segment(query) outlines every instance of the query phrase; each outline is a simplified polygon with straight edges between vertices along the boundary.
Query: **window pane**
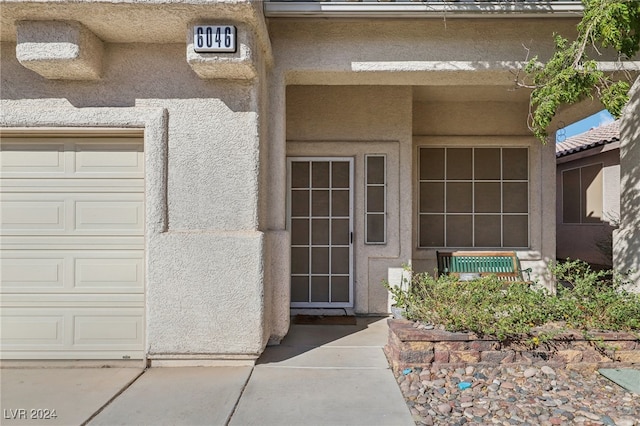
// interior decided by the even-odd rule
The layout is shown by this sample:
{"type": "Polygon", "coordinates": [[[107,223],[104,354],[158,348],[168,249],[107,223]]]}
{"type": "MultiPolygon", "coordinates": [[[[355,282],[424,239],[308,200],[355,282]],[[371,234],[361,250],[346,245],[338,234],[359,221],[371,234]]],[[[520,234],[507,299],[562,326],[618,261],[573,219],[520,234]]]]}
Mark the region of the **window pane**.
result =
{"type": "Polygon", "coordinates": [[[474,151],[475,160],[474,161],[474,178],[478,180],[499,180],[501,171],[500,168],[500,148],[476,148],[474,151]]]}
{"type": "Polygon", "coordinates": [[[472,212],[472,183],[468,182],[447,182],[446,187],[446,211],[449,213],[468,213],[472,212]]]}
{"type": "Polygon", "coordinates": [[[336,245],[348,245],[350,242],[349,219],[333,219],[331,223],[331,244],[336,245]]]}
{"type": "Polygon", "coordinates": [[[371,186],[367,188],[367,212],[384,212],[384,187],[380,186],[371,186]]]}
{"type": "Polygon", "coordinates": [[[515,215],[511,216],[503,216],[503,233],[504,247],[528,247],[528,217],[525,215],[515,215]]]}
{"type": "Polygon", "coordinates": [[[474,186],[475,194],[474,198],[475,210],[476,213],[501,213],[501,186],[499,182],[477,182],[474,186]]]}
{"type": "Polygon", "coordinates": [[[419,243],[420,247],[444,247],[444,215],[420,215],[419,221],[420,233],[419,243]]]}
{"type": "Polygon", "coordinates": [[[333,190],[332,193],[332,216],[349,216],[349,190],[333,190]]]}
{"type": "Polygon", "coordinates": [[[440,213],[444,212],[444,183],[436,183],[424,182],[420,184],[420,213],[440,213]]]}
{"type": "Polygon", "coordinates": [[[528,150],[525,148],[505,148],[502,150],[503,160],[503,179],[508,180],[528,180],[528,150]]]}
{"type": "Polygon", "coordinates": [[[329,276],[315,276],[311,278],[311,302],[329,302],[329,276]]]}
{"type": "Polygon", "coordinates": [[[574,169],[562,172],[562,192],[563,214],[563,223],[580,223],[580,205],[581,207],[580,198],[580,169],[574,169]]]}
{"type": "Polygon", "coordinates": [[[291,279],[291,302],[309,302],[309,280],[308,276],[292,276],[291,279]]]}
{"type": "Polygon", "coordinates": [[[447,148],[446,171],[446,178],[450,180],[468,180],[472,179],[472,148],[447,148]]]}
{"type": "Polygon", "coordinates": [[[312,267],[311,272],[314,274],[329,274],[329,247],[312,247],[312,267]]]}
{"type": "Polygon", "coordinates": [[[309,219],[292,219],[291,224],[291,244],[296,245],[309,245],[309,219]]]}
{"type": "Polygon", "coordinates": [[[315,188],[329,188],[329,162],[312,162],[312,186],[315,188]]]}
{"type": "Polygon", "coordinates": [[[505,182],[503,185],[503,212],[508,213],[528,213],[528,184],[525,182],[505,182]]]}
{"type": "Polygon", "coordinates": [[[329,245],[329,219],[312,219],[312,245],[329,245]]]}
{"type": "Polygon", "coordinates": [[[349,274],[349,247],[333,247],[331,255],[331,274],[349,274]]]}
{"type": "Polygon", "coordinates": [[[312,193],[312,216],[329,216],[329,191],[325,190],[313,190],[312,193]]]}
{"type": "Polygon", "coordinates": [[[603,194],[602,166],[599,164],[583,167],[581,170],[581,183],[583,198],[583,215],[582,219],[583,223],[600,223],[602,218],[603,194]]]}
{"type": "Polygon", "coordinates": [[[340,276],[341,277],[335,277],[335,276],[331,278],[331,302],[349,302],[349,278],[340,276]]]}
{"type": "Polygon", "coordinates": [[[444,169],[444,148],[420,148],[420,180],[443,180],[445,176],[444,169]]]}
{"type": "Polygon", "coordinates": [[[291,188],[309,188],[309,162],[291,162],[291,188]]]}
{"type": "Polygon", "coordinates": [[[309,274],[309,249],[305,247],[291,247],[291,274],[309,274]]]}
{"type": "Polygon", "coordinates": [[[488,216],[483,215],[474,217],[475,224],[474,228],[475,236],[475,247],[501,247],[501,223],[499,215],[492,215],[488,216]]]}
{"type": "Polygon", "coordinates": [[[303,216],[309,216],[309,191],[305,190],[296,190],[291,192],[291,213],[292,217],[303,216]]]}
{"type": "Polygon", "coordinates": [[[349,162],[332,162],[332,188],[349,188],[349,162]]]}
{"type": "Polygon", "coordinates": [[[446,220],[446,247],[472,247],[472,215],[467,215],[455,216],[447,215],[446,220]]]}
{"type": "Polygon", "coordinates": [[[385,184],[385,156],[367,156],[367,184],[385,184]]]}
{"type": "Polygon", "coordinates": [[[367,235],[366,242],[371,243],[381,243],[385,242],[384,214],[367,214],[367,235]]]}

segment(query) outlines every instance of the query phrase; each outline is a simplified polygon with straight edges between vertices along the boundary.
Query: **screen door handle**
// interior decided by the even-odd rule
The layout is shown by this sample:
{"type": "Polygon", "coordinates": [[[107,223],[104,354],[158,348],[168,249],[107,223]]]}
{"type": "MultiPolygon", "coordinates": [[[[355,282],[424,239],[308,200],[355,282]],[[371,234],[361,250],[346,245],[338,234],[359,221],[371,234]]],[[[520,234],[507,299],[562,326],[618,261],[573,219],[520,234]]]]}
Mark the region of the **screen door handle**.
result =
{"type": "Polygon", "coordinates": [[[353,244],[353,232],[350,232],[350,243],[353,244]]]}

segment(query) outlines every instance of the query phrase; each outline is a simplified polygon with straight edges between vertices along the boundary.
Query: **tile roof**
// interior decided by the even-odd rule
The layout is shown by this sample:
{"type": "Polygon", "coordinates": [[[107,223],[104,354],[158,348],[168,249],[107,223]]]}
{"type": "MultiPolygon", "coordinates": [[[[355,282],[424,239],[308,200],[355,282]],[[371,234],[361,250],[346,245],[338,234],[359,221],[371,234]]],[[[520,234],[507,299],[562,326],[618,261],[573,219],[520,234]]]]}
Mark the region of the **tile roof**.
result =
{"type": "Polygon", "coordinates": [[[568,138],[564,141],[556,144],[556,157],[560,157],[591,148],[607,144],[612,142],[619,141],[620,135],[619,124],[619,120],[612,122],[612,123],[600,126],[578,135],[568,138]]]}

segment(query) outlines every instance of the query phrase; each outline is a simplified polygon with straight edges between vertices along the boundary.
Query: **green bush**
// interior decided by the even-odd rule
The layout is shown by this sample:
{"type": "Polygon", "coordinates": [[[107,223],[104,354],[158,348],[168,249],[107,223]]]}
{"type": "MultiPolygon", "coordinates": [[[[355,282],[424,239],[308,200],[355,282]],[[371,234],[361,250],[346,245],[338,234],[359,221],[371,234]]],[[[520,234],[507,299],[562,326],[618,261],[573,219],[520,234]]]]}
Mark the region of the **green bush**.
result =
{"type": "MultiPolygon", "coordinates": [[[[587,331],[601,330],[627,331],[640,329],[640,295],[623,291],[621,281],[611,278],[610,272],[593,272],[584,262],[571,262],[556,265],[551,269],[559,283],[557,294],[553,295],[543,289],[535,289],[524,283],[506,283],[492,276],[461,283],[455,278],[446,276],[436,279],[426,273],[412,273],[412,278],[407,290],[385,285],[392,294],[398,307],[404,310],[407,318],[440,326],[449,331],[464,331],[493,337],[502,341],[532,334],[533,328],[559,322],[569,328],[587,331]]],[[[533,342],[537,343],[552,335],[537,333],[533,342]]]]}

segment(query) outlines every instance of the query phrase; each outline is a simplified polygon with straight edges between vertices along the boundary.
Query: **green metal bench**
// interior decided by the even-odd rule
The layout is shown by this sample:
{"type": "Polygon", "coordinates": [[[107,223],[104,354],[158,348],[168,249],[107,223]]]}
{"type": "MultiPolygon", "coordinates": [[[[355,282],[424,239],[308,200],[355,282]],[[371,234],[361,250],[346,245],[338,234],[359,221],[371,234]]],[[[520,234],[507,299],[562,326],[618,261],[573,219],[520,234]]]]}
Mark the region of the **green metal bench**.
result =
{"type": "Polygon", "coordinates": [[[522,269],[518,258],[515,252],[495,251],[459,251],[443,252],[437,251],[438,275],[453,275],[458,277],[462,274],[477,274],[480,276],[496,275],[500,280],[511,282],[526,282],[530,281],[530,276],[531,268],[522,269]],[[525,280],[523,274],[527,273],[527,279],[525,280]]]}

